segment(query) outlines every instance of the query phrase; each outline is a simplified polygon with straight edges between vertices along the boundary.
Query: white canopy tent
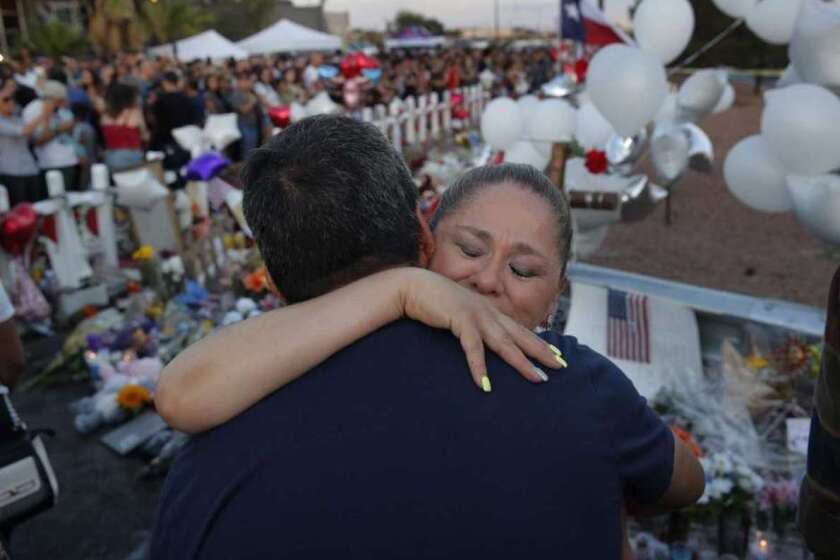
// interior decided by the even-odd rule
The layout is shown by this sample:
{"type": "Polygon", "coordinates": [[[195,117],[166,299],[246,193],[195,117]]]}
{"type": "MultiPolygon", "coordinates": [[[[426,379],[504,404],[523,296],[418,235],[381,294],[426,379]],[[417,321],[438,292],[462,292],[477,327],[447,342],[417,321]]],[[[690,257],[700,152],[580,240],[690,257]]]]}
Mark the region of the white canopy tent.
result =
{"type": "Polygon", "coordinates": [[[176,53],[179,61],[188,62],[193,60],[210,58],[216,60],[230,58],[240,59],[247,58],[249,53],[224,37],[214,30],[209,30],[193,36],[176,42],[177,54],[171,43],[148,49],[151,54],[157,56],[167,56],[174,57],[176,53]]]}
{"type": "Polygon", "coordinates": [[[286,19],[281,19],[270,26],[236,43],[237,46],[254,55],[281,52],[304,51],[318,51],[337,50],[341,48],[342,42],[339,37],[311,29],[286,19]]]}

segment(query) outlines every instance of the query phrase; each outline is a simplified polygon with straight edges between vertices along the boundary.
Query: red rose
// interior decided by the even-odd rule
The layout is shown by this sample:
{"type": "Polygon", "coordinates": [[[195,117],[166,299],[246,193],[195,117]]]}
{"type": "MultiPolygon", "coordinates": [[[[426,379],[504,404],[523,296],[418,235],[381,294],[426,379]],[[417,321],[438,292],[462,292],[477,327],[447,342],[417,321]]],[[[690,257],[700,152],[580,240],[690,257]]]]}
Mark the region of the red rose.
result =
{"type": "Polygon", "coordinates": [[[584,83],[586,80],[589,64],[589,62],[585,59],[580,59],[575,62],[574,68],[574,72],[576,76],[578,83],[584,83]]]}
{"type": "Polygon", "coordinates": [[[607,172],[608,168],[608,161],[605,151],[595,150],[591,150],[586,153],[586,158],[585,165],[589,172],[595,174],[602,174],[607,172]]]}

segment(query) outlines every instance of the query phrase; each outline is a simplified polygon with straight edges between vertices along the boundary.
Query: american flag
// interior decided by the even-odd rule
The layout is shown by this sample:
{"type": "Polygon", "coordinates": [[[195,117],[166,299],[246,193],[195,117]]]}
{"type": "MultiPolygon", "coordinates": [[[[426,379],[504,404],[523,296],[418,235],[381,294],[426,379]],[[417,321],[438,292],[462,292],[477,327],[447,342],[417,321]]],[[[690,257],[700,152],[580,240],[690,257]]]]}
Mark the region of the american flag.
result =
{"type": "Polygon", "coordinates": [[[644,363],[650,363],[650,331],[648,298],[642,295],[629,293],[617,290],[608,290],[607,320],[607,354],[611,357],[619,359],[644,363]]]}

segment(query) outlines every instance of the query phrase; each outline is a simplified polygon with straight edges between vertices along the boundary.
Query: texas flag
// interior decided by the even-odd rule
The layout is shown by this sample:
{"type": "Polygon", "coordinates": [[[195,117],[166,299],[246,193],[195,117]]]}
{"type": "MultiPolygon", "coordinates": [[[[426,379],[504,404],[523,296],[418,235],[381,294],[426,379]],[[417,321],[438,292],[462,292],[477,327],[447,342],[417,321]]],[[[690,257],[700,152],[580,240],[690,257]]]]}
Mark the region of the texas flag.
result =
{"type": "Polygon", "coordinates": [[[609,22],[602,11],[590,0],[561,0],[561,26],[563,39],[575,40],[588,45],[602,46],[614,43],[625,43],[633,46],[634,42],[629,36],[609,22]]]}

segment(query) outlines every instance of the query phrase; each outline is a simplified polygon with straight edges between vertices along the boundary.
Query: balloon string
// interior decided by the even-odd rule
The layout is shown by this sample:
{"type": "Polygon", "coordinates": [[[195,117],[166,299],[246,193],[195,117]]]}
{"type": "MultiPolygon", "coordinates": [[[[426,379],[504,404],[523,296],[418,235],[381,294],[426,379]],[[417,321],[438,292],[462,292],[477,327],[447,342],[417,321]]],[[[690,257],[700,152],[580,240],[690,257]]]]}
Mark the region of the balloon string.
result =
{"type": "Polygon", "coordinates": [[[736,20],[728,27],[716,36],[694,53],[686,58],[677,66],[669,70],[668,75],[672,75],[676,72],[685,68],[697,59],[722,41],[736,30],[745,22],[744,17],[736,20]]]}

